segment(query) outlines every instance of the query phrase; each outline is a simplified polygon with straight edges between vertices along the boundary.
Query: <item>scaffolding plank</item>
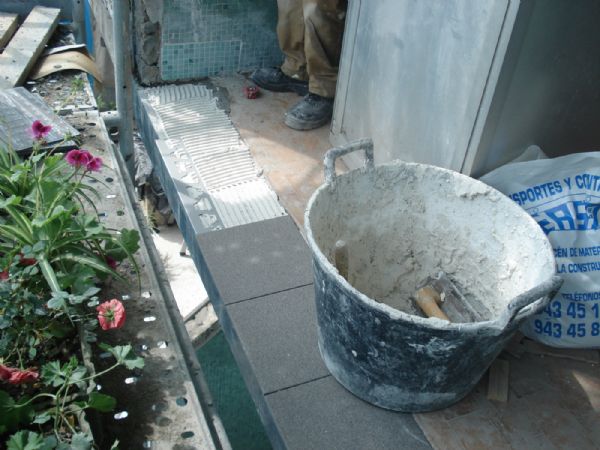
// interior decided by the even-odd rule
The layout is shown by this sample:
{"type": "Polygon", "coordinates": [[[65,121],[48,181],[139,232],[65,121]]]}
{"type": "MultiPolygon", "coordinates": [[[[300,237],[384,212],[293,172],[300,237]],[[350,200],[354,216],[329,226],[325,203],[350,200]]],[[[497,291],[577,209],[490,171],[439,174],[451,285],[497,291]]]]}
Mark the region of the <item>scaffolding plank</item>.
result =
{"type": "Polygon", "coordinates": [[[5,89],[14,87],[22,84],[37,58],[43,50],[48,40],[57,26],[60,12],[61,9],[36,6],[32,10],[25,21],[21,26],[3,52],[0,56],[0,70],[2,74],[0,77],[0,89],[5,89]]]}
{"type": "Polygon", "coordinates": [[[18,26],[18,15],[4,12],[0,12],[0,53],[12,36],[16,30],[18,26]]]}

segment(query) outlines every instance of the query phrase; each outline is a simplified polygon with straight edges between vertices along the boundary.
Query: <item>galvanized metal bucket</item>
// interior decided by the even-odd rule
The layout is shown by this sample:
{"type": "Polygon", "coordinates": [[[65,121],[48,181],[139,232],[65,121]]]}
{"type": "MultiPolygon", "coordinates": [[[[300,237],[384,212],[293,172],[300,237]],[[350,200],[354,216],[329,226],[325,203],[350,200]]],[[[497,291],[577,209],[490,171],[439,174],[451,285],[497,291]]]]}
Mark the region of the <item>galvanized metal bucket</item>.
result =
{"type": "Polygon", "coordinates": [[[321,356],[332,375],[353,394],[380,407],[407,412],[427,411],[445,407],[464,397],[475,385],[523,320],[543,309],[563,281],[555,273],[555,262],[552,249],[543,232],[530,216],[501,193],[472,178],[438,167],[401,162],[374,167],[372,142],[366,140],[331,150],[325,155],[325,182],[312,196],[305,215],[306,236],[313,255],[314,281],[321,356]],[[452,280],[464,289],[465,298],[482,311],[482,321],[458,323],[423,317],[412,305],[411,296],[424,278],[444,270],[452,280]],[[339,156],[357,150],[365,150],[367,167],[341,175],[335,173],[335,161],[339,156]],[[349,264],[347,279],[340,275],[333,262],[334,247],[340,239],[347,243],[349,264]]]}

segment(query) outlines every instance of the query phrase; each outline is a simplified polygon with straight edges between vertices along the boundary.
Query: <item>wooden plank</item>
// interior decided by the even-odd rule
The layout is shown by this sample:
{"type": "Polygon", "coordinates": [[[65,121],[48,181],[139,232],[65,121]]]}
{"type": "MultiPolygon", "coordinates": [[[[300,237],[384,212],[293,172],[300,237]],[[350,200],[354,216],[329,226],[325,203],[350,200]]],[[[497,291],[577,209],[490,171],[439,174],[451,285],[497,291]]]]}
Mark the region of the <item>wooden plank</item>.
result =
{"type": "Polygon", "coordinates": [[[0,12],[0,53],[12,36],[16,30],[18,26],[18,15],[4,12],[0,12]]]}
{"type": "Polygon", "coordinates": [[[489,374],[487,398],[490,400],[502,402],[508,402],[509,372],[509,362],[501,359],[496,359],[489,368],[489,374]]]}
{"type": "Polygon", "coordinates": [[[57,26],[60,12],[60,9],[36,6],[30,13],[13,38],[0,56],[0,89],[11,88],[20,85],[24,82],[29,71],[44,48],[48,40],[57,26]]]}

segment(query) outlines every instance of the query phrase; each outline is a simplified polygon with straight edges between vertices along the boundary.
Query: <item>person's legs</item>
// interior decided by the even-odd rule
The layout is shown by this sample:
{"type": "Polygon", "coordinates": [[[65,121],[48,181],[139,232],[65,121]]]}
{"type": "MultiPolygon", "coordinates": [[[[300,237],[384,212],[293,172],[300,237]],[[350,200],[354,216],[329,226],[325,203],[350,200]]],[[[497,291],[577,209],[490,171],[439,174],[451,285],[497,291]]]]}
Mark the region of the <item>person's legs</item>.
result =
{"type": "Polygon", "coordinates": [[[304,52],[309,80],[309,92],[328,98],[334,98],[338,71],[347,4],[347,0],[303,0],[304,34],[304,52]]]}
{"type": "Polygon", "coordinates": [[[302,0],[277,0],[278,10],[277,34],[280,47],[285,56],[285,60],[281,68],[282,72],[286,75],[304,81],[308,81],[308,77],[306,69],[305,46],[305,29],[302,0]]]}
{"type": "Polygon", "coordinates": [[[256,70],[252,75],[251,79],[259,86],[265,89],[278,92],[295,92],[302,96],[308,93],[308,76],[306,70],[306,60],[304,56],[304,21],[302,7],[302,0],[278,0],[278,16],[277,33],[280,47],[285,56],[285,60],[281,68],[265,68],[256,70]]]}
{"type": "Polygon", "coordinates": [[[325,125],[331,118],[333,110],[333,98],[335,94],[343,31],[347,4],[347,0],[303,0],[304,32],[304,52],[309,80],[309,94],[286,113],[284,121],[289,127],[300,130],[309,130],[325,125]]]}
{"type": "Polygon", "coordinates": [[[302,101],[295,105],[286,113],[284,121],[289,127],[300,130],[309,130],[325,125],[331,118],[339,63],[347,0],[278,0],[278,19],[277,32],[281,49],[286,57],[281,68],[260,69],[254,72],[251,78],[259,86],[268,90],[283,92],[292,91],[302,95],[307,94],[302,101]]]}

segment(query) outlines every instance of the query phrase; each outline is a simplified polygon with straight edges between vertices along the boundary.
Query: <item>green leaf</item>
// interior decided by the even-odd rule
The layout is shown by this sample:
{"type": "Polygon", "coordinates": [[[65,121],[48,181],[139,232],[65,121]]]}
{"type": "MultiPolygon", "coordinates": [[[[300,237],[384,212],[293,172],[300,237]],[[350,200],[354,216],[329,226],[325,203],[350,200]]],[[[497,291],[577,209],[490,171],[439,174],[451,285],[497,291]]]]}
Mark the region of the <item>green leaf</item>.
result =
{"type": "Polygon", "coordinates": [[[45,448],[45,443],[43,438],[40,434],[30,431],[20,431],[11,436],[7,443],[7,450],[41,450],[45,448]]]}
{"type": "Polygon", "coordinates": [[[102,349],[111,353],[115,358],[119,364],[125,365],[125,367],[131,370],[138,368],[140,369],[144,367],[144,358],[136,356],[134,352],[131,345],[119,346],[113,346],[115,347],[102,343],[98,345],[102,348],[102,349]]]}
{"type": "Polygon", "coordinates": [[[32,224],[29,218],[22,212],[14,206],[12,205],[3,208],[7,211],[14,222],[22,231],[24,233],[28,236],[32,236],[33,230],[32,224]]]}
{"type": "Polygon", "coordinates": [[[144,367],[145,361],[144,363],[144,358],[135,356],[136,357],[131,357],[127,358],[124,362],[125,367],[130,370],[137,369],[135,368],[141,369],[144,367]]]}
{"type": "Polygon", "coordinates": [[[134,254],[139,248],[139,244],[140,238],[137,230],[123,228],[120,231],[121,233],[116,240],[112,239],[107,241],[105,245],[105,252],[117,260],[122,260],[134,254]]]}
{"type": "Polygon", "coordinates": [[[0,237],[3,239],[8,239],[16,242],[22,244],[33,244],[33,240],[32,236],[27,234],[27,232],[19,228],[19,227],[7,224],[2,224],[4,225],[0,225],[0,237]]]}
{"type": "Polygon", "coordinates": [[[58,444],[58,442],[55,436],[46,436],[44,440],[46,447],[43,448],[43,450],[52,450],[56,448],[58,444]]]}
{"type": "Polygon", "coordinates": [[[73,328],[70,326],[61,323],[57,321],[51,321],[48,327],[48,331],[52,336],[60,339],[64,338],[73,332],[73,328]]]}
{"type": "Polygon", "coordinates": [[[113,396],[106,395],[95,391],[89,394],[88,406],[101,412],[109,412],[114,410],[116,406],[116,400],[113,396]]]}
{"type": "Polygon", "coordinates": [[[71,442],[70,449],[75,450],[88,450],[91,448],[93,439],[89,435],[82,433],[77,433],[73,435],[71,442]]]}
{"type": "Polygon", "coordinates": [[[78,255],[71,253],[67,253],[58,256],[53,259],[52,262],[65,261],[70,261],[84,265],[93,269],[100,273],[104,273],[112,275],[118,278],[122,278],[118,273],[111,269],[102,261],[97,258],[82,255],[78,255]]]}
{"type": "Polygon", "coordinates": [[[43,226],[47,223],[48,219],[48,218],[42,215],[38,215],[33,219],[31,223],[33,227],[41,228],[43,226]]]}
{"type": "Polygon", "coordinates": [[[80,294],[86,291],[89,287],[95,283],[96,272],[90,268],[81,266],[77,266],[76,269],[67,274],[61,274],[59,280],[62,287],[66,289],[70,289],[74,294],[80,294]]]}
{"type": "Polygon", "coordinates": [[[42,378],[45,384],[55,387],[61,386],[65,381],[68,374],[64,371],[59,361],[51,361],[45,364],[42,368],[42,373],[41,371],[42,378]]]}
{"type": "Polygon", "coordinates": [[[54,180],[49,179],[45,179],[40,182],[39,187],[39,192],[42,196],[43,202],[48,207],[60,198],[70,187],[61,182],[54,180]]]}
{"type": "Polygon", "coordinates": [[[33,163],[37,163],[45,157],[47,155],[44,153],[39,153],[41,154],[34,155],[30,157],[30,159],[33,163]]]}
{"type": "Polygon", "coordinates": [[[31,251],[33,252],[31,253],[38,253],[43,251],[46,247],[46,242],[44,241],[37,241],[33,246],[31,251]]]}
{"type": "Polygon", "coordinates": [[[1,201],[0,202],[0,209],[4,209],[8,206],[14,205],[19,203],[21,199],[15,195],[11,195],[11,196],[1,201]]]}
{"type": "Polygon", "coordinates": [[[54,271],[51,265],[45,257],[39,256],[38,263],[44,277],[54,296],[55,295],[59,295],[62,291],[59,284],[54,271]]]}
{"type": "Polygon", "coordinates": [[[97,287],[93,286],[91,287],[90,287],[82,294],[81,295],[84,299],[88,299],[92,297],[96,294],[101,291],[101,289],[97,287]]]}
{"type": "Polygon", "coordinates": [[[81,390],[85,390],[86,386],[87,386],[87,382],[81,380],[86,377],[87,373],[87,369],[83,366],[78,366],[73,372],[70,377],[69,384],[77,384],[77,385],[81,390]]]}
{"type": "Polygon", "coordinates": [[[120,237],[119,239],[122,245],[128,252],[132,254],[136,252],[139,248],[139,244],[140,238],[139,234],[137,230],[123,228],[121,231],[120,237]]]}
{"type": "MultiPolygon", "coordinates": [[[[0,430],[9,431],[15,431],[20,424],[27,424],[33,419],[34,413],[33,407],[30,404],[22,407],[16,407],[16,404],[13,398],[5,391],[0,391],[0,430]]],[[[26,402],[27,398],[23,397],[18,400],[22,403],[26,402]]]]}
{"type": "Polygon", "coordinates": [[[69,298],[69,294],[63,291],[53,292],[52,297],[47,304],[48,308],[53,309],[64,309],[67,305],[67,301],[69,298]]]}
{"type": "Polygon", "coordinates": [[[43,412],[43,413],[36,415],[35,418],[32,423],[37,424],[43,424],[47,422],[52,419],[52,416],[47,412],[43,412]]]}

